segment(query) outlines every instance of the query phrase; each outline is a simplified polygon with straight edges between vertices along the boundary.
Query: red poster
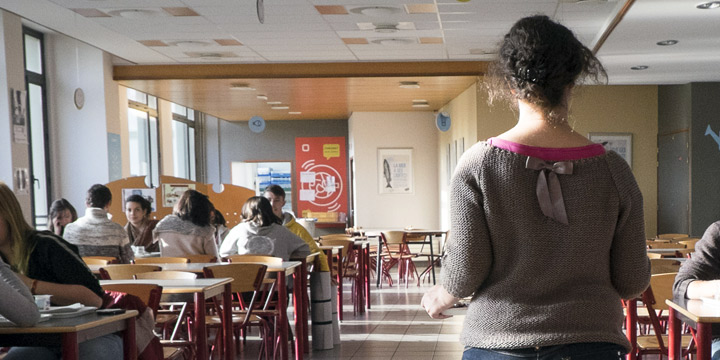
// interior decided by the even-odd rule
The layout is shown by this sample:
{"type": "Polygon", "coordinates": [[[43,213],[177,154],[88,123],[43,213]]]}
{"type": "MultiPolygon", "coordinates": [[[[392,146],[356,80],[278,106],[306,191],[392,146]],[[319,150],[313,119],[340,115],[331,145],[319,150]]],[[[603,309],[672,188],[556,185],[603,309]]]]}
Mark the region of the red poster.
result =
{"type": "Polygon", "coordinates": [[[318,223],[337,222],[345,223],[347,211],[347,161],[345,141],[345,137],[297,137],[296,142],[295,153],[296,157],[297,179],[296,203],[299,214],[303,217],[318,218],[318,223]]]}

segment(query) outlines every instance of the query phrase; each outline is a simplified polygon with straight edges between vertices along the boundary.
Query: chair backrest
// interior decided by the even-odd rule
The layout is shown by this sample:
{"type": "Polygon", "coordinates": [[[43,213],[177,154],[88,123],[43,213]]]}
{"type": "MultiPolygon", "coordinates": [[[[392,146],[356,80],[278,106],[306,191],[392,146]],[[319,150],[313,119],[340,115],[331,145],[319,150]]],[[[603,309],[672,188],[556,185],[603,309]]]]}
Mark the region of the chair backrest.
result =
{"type": "Polygon", "coordinates": [[[660,239],[667,239],[671,240],[681,238],[685,238],[689,236],[688,234],[687,234],[668,233],[664,234],[661,234],[657,235],[657,238],[660,239]]]}
{"type": "Polygon", "coordinates": [[[259,291],[262,286],[264,277],[267,270],[267,266],[263,264],[243,263],[216,265],[205,267],[204,272],[206,278],[234,278],[231,287],[233,292],[244,292],[259,291]]]}
{"type": "Polygon", "coordinates": [[[107,264],[113,264],[118,262],[118,260],[116,257],[106,256],[86,256],[82,258],[85,259],[96,259],[105,260],[109,263],[107,264]]]}
{"type": "Polygon", "coordinates": [[[196,254],[192,255],[184,255],[183,257],[188,259],[188,262],[193,263],[210,263],[215,262],[217,261],[217,257],[213,255],[201,254],[196,254]]]}
{"type": "Polygon", "coordinates": [[[109,280],[124,280],[133,279],[136,274],[155,271],[160,271],[162,267],[155,265],[148,265],[126,264],[118,264],[116,265],[108,265],[100,268],[99,270],[102,279],[109,280]]]}
{"type": "Polygon", "coordinates": [[[262,263],[271,266],[282,266],[283,259],[279,257],[274,257],[270,255],[264,255],[244,254],[242,255],[239,254],[226,257],[227,261],[231,263],[262,263]]]}
{"type": "Polygon", "coordinates": [[[136,296],[142,300],[153,312],[154,316],[157,316],[162,293],[162,287],[156,284],[149,284],[128,283],[124,284],[110,284],[102,286],[103,290],[121,292],[136,296]]]}
{"type": "Polygon", "coordinates": [[[187,263],[189,262],[188,258],[182,257],[149,257],[145,258],[136,258],[135,261],[136,264],[158,264],[179,263],[187,263]]]}
{"type": "Polygon", "coordinates": [[[651,267],[651,273],[654,274],[673,273],[677,273],[681,265],[682,264],[678,261],[670,259],[664,259],[650,259],[651,267]]]}
{"type": "Polygon", "coordinates": [[[403,240],[405,235],[403,231],[385,231],[387,232],[382,232],[380,235],[384,237],[384,241],[389,245],[396,244],[403,244],[405,240],[403,240]]]}
{"type": "Polygon", "coordinates": [[[104,266],[108,265],[108,260],[94,258],[82,257],[82,260],[88,265],[95,265],[104,266]]]}
{"type": "Polygon", "coordinates": [[[344,234],[326,234],[328,235],[324,235],[320,236],[320,240],[334,240],[338,239],[347,240],[352,240],[353,236],[352,235],[344,234]]]}
{"type": "Polygon", "coordinates": [[[354,242],[354,241],[349,238],[342,239],[338,238],[332,238],[328,239],[324,237],[321,237],[320,242],[323,246],[343,246],[341,253],[341,257],[346,260],[354,242]]]}
{"type": "Polygon", "coordinates": [[[679,243],[677,244],[682,244],[686,246],[687,249],[694,249],[696,244],[700,239],[698,238],[687,238],[689,239],[685,239],[677,241],[679,243]]]}
{"type": "Polygon", "coordinates": [[[659,259],[663,258],[663,254],[655,253],[647,253],[647,257],[650,259],[659,259]]]}
{"type": "Polygon", "coordinates": [[[670,243],[651,241],[646,241],[646,244],[649,249],[684,249],[686,245],[682,244],[674,243],[670,243]]]}
{"type": "Polygon", "coordinates": [[[655,274],[651,275],[650,285],[642,296],[642,299],[646,306],[648,306],[656,310],[668,310],[668,306],[665,301],[673,298],[672,289],[677,272],[669,273],[655,274]]]}
{"type": "Polygon", "coordinates": [[[157,271],[141,273],[135,275],[135,279],[153,279],[176,280],[193,280],[197,278],[197,274],[196,273],[181,271],[164,271],[157,271]]]}

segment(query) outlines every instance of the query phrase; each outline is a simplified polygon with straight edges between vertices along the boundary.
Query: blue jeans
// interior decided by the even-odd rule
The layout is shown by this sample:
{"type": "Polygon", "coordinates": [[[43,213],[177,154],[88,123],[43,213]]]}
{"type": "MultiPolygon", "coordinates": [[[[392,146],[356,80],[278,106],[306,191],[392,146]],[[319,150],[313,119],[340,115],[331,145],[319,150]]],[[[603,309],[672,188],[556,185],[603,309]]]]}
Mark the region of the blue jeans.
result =
{"type": "MultiPolygon", "coordinates": [[[[79,343],[79,360],[95,360],[99,359],[106,360],[123,360],[123,342],[121,336],[110,334],[79,343]]],[[[6,356],[4,360],[56,360],[61,359],[61,351],[60,347],[13,347],[6,356]]]]}
{"type": "Polygon", "coordinates": [[[525,359],[548,360],[624,360],[626,351],[622,346],[612,343],[575,343],[570,344],[542,347],[538,348],[514,349],[497,349],[493,350],[469,347],[465,349],[462,360],[510,360],[525,359]]]}

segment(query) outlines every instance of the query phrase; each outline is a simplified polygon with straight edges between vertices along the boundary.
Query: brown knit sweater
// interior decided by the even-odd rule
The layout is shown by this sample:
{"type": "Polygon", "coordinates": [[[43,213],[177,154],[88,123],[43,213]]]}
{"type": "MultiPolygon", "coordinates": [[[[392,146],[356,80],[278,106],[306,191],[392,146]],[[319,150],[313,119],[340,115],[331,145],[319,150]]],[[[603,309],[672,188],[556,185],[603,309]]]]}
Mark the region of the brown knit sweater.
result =
{"type": "Polygon", "coordinates": [[[442,283],[446,290],[458,298],[473,295],[460,340],[466,346],[493,349],[524,348],[583,342],[611,342],[630,348],[621,328],[623,315],[620,299],[638,296],[649,285],[650,265],[646,255],[642,197],[628,164],[614,152],[575,161],[573,175],[558,175],[570,225],[562,224],[543,215],[535,191],[539,171],[524,168],[527,157],[480,142],[464,154],[453,177],[451,188],[451,235],[443,263],[442,283]]]}

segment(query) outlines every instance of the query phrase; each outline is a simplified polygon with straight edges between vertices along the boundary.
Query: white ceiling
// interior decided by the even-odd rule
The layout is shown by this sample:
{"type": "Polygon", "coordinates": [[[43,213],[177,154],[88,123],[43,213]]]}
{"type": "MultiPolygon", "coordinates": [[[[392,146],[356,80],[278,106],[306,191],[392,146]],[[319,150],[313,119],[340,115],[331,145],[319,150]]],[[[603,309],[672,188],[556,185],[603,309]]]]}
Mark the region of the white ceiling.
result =
{"type": "MultiPolygon", "coordinates": [[[[372,67],[372,62],[491,61],[498,43],[513,23],[524,15],[545,14],[568,26],[590,49],[599,48],[597,54],[608,70],[610,84],[674,84],[720,80],[720,9],[701,10],[696,7],[702,0],[336,0],[264,0],[265,21],[262,25],[258,19],[255,0],[1,0],[0,7],[44,27],[80,40],[114,55],[116,65],[217,64],[361,63],[372,67]],[[359,12],[359,7],[394,7],[385,15],[373,16],[359,12]],[[390,33],[373,31],[373,24],[396,26],[399,30],[390,33]],[[679,42],[672,46],[657,46],[656,42],[671,39],[679,42]],[[118,16],[123,10],[138,9],[134,16],[118,16]],[[630,70],[639,65],[648,66],[646,70],[630,70]],[[186,12],[188,16],[173,16],[176,11],[186,12]],[[417,14],[413,9],[426,10],[417,14]]],[[[257,114],[273,118],[335,118],[348,116],[353,111],[381,111],[380,107],[352,99],[325,114],[310,111],[316,104],[309,104],[302,115],[269,115],[269,107],[255,102],[218,97],[220,103],[232,103],[233,108],[219,109],[217,104],[196,104],[199,90],[193,86],[182,86],[163,95],[158,89],[157,95],[211,114],[234,114],[231,120],[243,120],[257,114]]],[[[402,107],[386,107],[382,111],[408,111],[412,98],[431,98],[432,111],[459,94],[462,89],[442,90],[442,94],[428,87],[401,101],[402,107]]],[[[258,85],[258,91],[290,105],[294,109],[304,106],[281,92],[287,79],[266,79],[258,83],[250,78],[248,82],[258,85]]],[[[148,92],[166,86],[160,80],[150,81],[136,78],[121,84],[148,92]]],[[[327,96],[319,77],[316,82],[304,81],[304,88],[292,89],[310,96],[327,96]]],[[[353,95],[357,83],[350,74],[340,92],[353,95]]],[[[397,78],[392,78],[386,86],[396,87],[397,78]]],[[[370,92],[367,96],[384,96],[370,92]]],[[[217,97],[217,89],[211,95],[217,97]]]]}
{"type": "MultiPolygon", "coordinates": [[[[570,0],[471,0],[466,2],[447,0],[265,0],[265,24],[258,23],[255,0],[4,0],[0,6],[46,27],[79,39],[134,64],[151,64],[337,62],[464,60],[489,60],[499,39],[519,17],[540,13],[548,15],[570,27],[591,49],[627,0],[588,0],[579,2],[570,0]],[[148,17],[128,18],[120,16],[84,17],[73,10],[94,9],[113,16],[122,9],[138,9],[150,12],[148,17]],[[370,16],[354,13],[351,9],[372,6],[394,7],[398,11],[385,16],[370,16]],[[396,33],[380,33],[359,28],[370,23],[404,23],[396,33]],[[317,6],[343,6],[348,15],[322,15],[317,6]],[[199,16],[172,16],[162,8],[190,8],[199,16]],[[438,11],[429,13],[408,13],[407,8],[415,4],[428,5],[438,11]],[[372,40],[405,39],[412,44],[375,44],[372,40]],[[144,46],[139,41],[160,40],[169,46],[144,46]],[[369,44],[346,44],[342,38],[365,39],[369,44]],[[216,39],[237,41],[243,45],[220,46],[216,39]],[[421,38],[430,38],[432,43],[419,43],[421,38]],[[212,53],[222,55],[200,57],[212,53]]],[[[702,10],[695,8],[700,1],[674,0],[637,0],[597,53],[609,70],[610,82],[616,84],[654,84],[720,80],[720,73],[717,69],[720,54],[720,9],[702,10]],[[679,40],[677,45],[662,48],[655,42],[669,39],[679,40]],[[636,65],[650,66],[646,71],[629,70],[636,65]]]]}

